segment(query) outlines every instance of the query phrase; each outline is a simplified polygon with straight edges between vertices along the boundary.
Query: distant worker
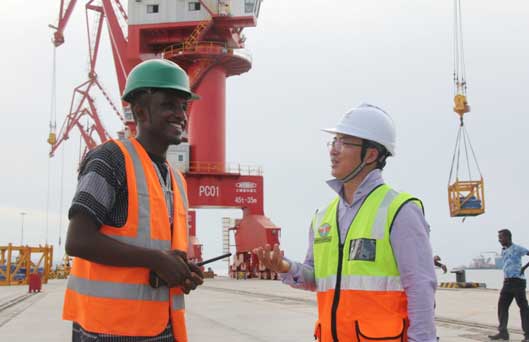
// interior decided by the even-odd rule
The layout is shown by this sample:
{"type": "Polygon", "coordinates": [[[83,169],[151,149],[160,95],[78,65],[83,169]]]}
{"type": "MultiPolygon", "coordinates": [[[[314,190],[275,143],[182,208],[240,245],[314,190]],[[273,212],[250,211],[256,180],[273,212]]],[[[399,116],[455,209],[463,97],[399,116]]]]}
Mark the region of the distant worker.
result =
{"type": "Polygon", "coordinates": [[[187,214],[188,204],[185,179],[178,171],[173,171],[166,161],[166,153],[170,144],[180,144],[187,122],[186,107],[189,100],[196,97],[190,90],[188,76],[177,64],[166,60],[149,60],[139,64],[129,74],[122,99],[130,104],[138,132],[136,138],[109,141],[89,152],[80,167],[78,187],[68,214],[70,220],[65,252],[75,257],[68,282],[63,311],[63,319],[73,321],[73,341],[137,341],[178,342],[187,341],[183,295],[203,283],[203,275],[199,268],[187,261],[187,214]],[[149,271],[153,271],[169,285],[155,288],[149,285],[149,271]]]}
{"type": "Polygon", "coordinates": [[[522,328],[525,336],[522,342],[529,342],[529,308],[526,293],[526,280],[524,274],[525,270],[529,267],[529,262],[522,268],[522,257],[529,254],[529,250],[519,245],[512,243],[512,234],[510,230],[506,229],[498,230],[498,238],[502,248],[501,256],[503,261],[504,281],[500,294],[498,305],[499,333],[495,335],[490,335],[489,338],[493,340],[509,340],[508,325],[509,308],[514,298],[520,310],[522,328]]]}
{"type": "Polygon", "coordinates": [[[327,182],[337,196],[332,202],[314,213],[309,231],[309,246],[304,263],[293,262],[282,256],[282,252],[277,245],[256,248],[254,252],[263,265],[275,272],[279,272],[283,282],[294,287],[317,292],[319,318],[315,327],[315,337],[321,342],[342,341],[376,340],[436,342],[436,331],[434,321],[434,299],[436,280],[429,237],[429,227],[424,217],[422,203],[416,198],[406,193],[397,192],[384,182],[382,173],[387,157],[395,155],[396,132],[393,121],[387,112],[373,105],[363,104],[348,112],[334,128],[322,130],[335,135],[328,145],[333,179],[327,182]]]}
{"type": "Polygon", "coordinates": [[[435,255],[433,261],[434,259],[434,265],[437,267],[441,268],[443,271],[443,273],[447,273],[447,269],[446,265],[440,262],[441,260],[441,258],[437,255],[435,255]]]}

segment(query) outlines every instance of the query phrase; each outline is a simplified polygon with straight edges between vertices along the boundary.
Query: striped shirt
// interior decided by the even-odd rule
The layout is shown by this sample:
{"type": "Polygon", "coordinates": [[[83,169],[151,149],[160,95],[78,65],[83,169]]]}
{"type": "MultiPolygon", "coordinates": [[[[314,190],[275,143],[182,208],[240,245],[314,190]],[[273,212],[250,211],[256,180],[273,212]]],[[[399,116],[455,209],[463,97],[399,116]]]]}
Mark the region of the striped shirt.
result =
{"type": "MultiPolygon", "coordinates": [[[[128,193],[125,169],[125,160],[122,151],[115,143],[110,141],[97,147],[88,153],[80,166],[77,189],[68,213],[69,219],[80,213],[88,215],[98,226],[107,225],[115,227],[123,227],[127,221],[128,205],[128,193]]],[[[174,342],[170,320],[165,329],[157,336],[152,337],[120,336],[90,332],[85,330],[74,321],[72,332],[72,342],[174,342]]],[[[163,189],[167,188],[166,193],[171,191],[171,184],[168,180],[168,169],[164,159],[153,155],[149,154],[155,168],[159,173],[159,179],[163,189]]],[[[172,221],[172,196],[165,196],[171,223],[172,221]]]]}
{"type": "MultiPolygon", "coordinates": [[[[80,166],[77,189],[72,202],[68,215],[70,220],[76,214],[81,212],[91,217],[98,226],[105,225],[116,227],[121,227],[126,223],[128,210],[128,193],[125,169],[125,162],[124,157],[119,147],[114,143],[110,141],[97,147],[88,153],[82,162],[80,166]]],[[[164,180],[167,176],[168,171],[166,161],[159,157],[149,154],[153,164],[159,171],[164,180]]],[[[169,215],[172,216],[172,210],[169,210],[169,215]]]]}

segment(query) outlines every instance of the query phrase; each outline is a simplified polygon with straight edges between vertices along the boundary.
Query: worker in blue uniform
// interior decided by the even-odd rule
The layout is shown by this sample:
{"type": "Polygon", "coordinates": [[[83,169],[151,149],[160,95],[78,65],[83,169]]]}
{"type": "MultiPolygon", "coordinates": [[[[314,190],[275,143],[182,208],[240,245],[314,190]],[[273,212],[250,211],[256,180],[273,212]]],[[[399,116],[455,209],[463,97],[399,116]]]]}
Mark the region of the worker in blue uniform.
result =
{"type": "Polygon", "coordinates": [[[510,303],[515,299],[520,311],[522,326],[525,336],[522,342],[529,342],[529,307],[526,295],[526,279],[524,275],[525,270],[529,267],[529,262],[522,267],[522,257],[529,254],[528,249],[512,242],[512,232],[507,229],[503,229],[498,232],[498,238],[502,248],[501,256],[503,260],[504,282],[500,294],[498,305],[499,332],[495,335],[490,335],[489,338],[493,340],[509,340],[509,334],[507,328],[510,303]]]}

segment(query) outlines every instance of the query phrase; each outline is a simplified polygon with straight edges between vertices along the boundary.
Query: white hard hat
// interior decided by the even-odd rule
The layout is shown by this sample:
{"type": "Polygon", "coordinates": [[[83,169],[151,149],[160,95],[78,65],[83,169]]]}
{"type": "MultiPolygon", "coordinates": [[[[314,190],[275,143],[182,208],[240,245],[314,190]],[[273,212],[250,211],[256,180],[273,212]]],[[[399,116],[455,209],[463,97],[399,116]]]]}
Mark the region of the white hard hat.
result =
{"type": "Polygon", "coordinates": [[[350,110],[345,114],[334,128],[324,129],[322,130],[329,133],[348,135],[372,141],[380,144],[386,148],[389,153],[393,156],[395,155],[396,131],[394,123],[389,114],[380,108],[366,103],[364,103],[359,106],[350,110]]]}

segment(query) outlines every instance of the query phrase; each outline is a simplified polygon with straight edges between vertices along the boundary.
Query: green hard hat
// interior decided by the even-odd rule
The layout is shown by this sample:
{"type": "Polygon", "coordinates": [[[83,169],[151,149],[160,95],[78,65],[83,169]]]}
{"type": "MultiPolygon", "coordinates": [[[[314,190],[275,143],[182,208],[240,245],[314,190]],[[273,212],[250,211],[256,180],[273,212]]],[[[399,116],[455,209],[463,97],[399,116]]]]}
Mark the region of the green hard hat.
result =
{"type": "Polygon", "coordinates": [[[189,83],[189,78],[185,71],[177,64],[171,61],[163,59],[154,59],[142,62],[135,66],[130,72],[128,76],[124,92],[122,98],[125,101],[130,102],[130,95],[139,89],[146,88],[155,88],[172,89],[180,91],[188,95],[192,99],[199,99],[200,97],[191,91],[189,83]]]}

